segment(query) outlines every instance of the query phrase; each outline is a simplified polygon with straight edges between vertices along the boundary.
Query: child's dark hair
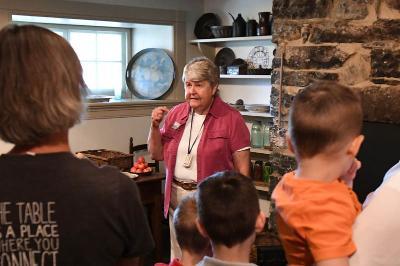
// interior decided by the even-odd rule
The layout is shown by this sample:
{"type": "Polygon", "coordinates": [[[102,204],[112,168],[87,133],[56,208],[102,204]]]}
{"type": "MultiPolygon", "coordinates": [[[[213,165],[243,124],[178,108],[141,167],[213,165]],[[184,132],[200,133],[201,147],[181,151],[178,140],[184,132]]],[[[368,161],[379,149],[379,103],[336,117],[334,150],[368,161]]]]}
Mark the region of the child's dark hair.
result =
{"type": "Polygon", "coordinates": [[[213,243],[225,245],[229,248],[244,241],[255,232],[255,228],[256,220],[260,212],[259,201],[257,193],[251,179],[236,172],[229,171],[219,172],[209,177],[199,184],[197,195],[197,201],[199,220],[203,225],[213,243]]]}
{"type": "Polygon", "coordinates": [[[199,254],[205,253],[206,250],[209,245],[209,240],[201,235],[197,228],[196,224],[197,216],[197,212],[196,199],[194,195],[189,195],[184,197],[178,206],[178,208],[174,211],[173,222],[176,233],[177,241],[181,249],[185,249],[192,253],[199,254]]]}
{"type": "Polygon", "coordinates": [[[296,95],[292,104],[289,117],[289,134],[296,154],[301,158],[309,158],[321,152],[325,152],[328,147],[341,141],[346,140],[359,135],[361,131],[363,118],[361,100],[360,96],[351,89],[335,82],[322,81],[318,81],[308,86],[296,95]]]}

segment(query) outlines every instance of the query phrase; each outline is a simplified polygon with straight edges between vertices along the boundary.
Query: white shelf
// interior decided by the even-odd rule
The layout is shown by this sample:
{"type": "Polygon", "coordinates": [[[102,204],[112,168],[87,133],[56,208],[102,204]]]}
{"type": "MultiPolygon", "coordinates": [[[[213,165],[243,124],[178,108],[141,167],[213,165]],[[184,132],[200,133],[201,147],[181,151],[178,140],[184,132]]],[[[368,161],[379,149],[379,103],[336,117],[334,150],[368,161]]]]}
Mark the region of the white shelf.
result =
{"type": "Polygon", "coordinates": [[[295,158],[295,155],[290,151],[286,149],[279,149],[281,150],[276,150],[276,153],[286,156],[290,157],[295,158]]]}
{"type": "Polygon", "coordinates": [[[269,191],[268,187],[255,185],[256,190],[261,191],[268,192],[269,191]]]}
{"type": "Polygon", "coordinates": [[[269,192],[269,189],[268,185],[264,182],[260,181],[253,181],[253,183],[256,189],[257,190],[265,192],[269,192]]]}
{"type": "Polygon", "coordinates": [[[258,112],[244,111],[240,111],[240,112],[243,116],[260,117],[268,118],[272,118],[275,117],[270,114],[272,113],[262,113],[258,112]]]}
{"type": "Polygon", "coordinates": [[[251,148],[250,151],[251,153],[266,154],[272,154],[272,151],[267,149],[259,148],[251,148]]]}
{"type": "Polygon", "coordinates": [[[220,77],[222,79],[270,79],[271,77],[271,75],[233,75],[221,74],[220,77]]]}
{"type": "Polygon", "coordinates": [[[221,38],[203,39],[195,39],[190,41],[190,43],[194,44],[199,43],[212,43],[223,42],[242,41],[253,41],[268,40],[272,40],[272,36],[270,35],[266,35],[268,36],[257,36],[239,37],[221,38]]]}

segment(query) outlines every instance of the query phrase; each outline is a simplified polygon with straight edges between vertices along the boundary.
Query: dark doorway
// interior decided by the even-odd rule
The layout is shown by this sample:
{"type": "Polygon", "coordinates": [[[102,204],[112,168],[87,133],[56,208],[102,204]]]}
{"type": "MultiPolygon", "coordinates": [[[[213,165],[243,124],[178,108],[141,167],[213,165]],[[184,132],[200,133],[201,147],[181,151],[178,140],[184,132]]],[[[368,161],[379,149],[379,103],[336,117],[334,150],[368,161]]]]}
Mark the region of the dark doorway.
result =
{"type": "Polygon", "coordinates": [[[364,122],[363,127],[363,134],[365,135],[365,139],[360,151],[358,158],[362,163],[362,167],[359,171],[355,180],[353,189],[358,195],[360,202],[363,202],[366,196],[380,185],[387,170],[388,170],[400,160],[400,125],[374,122],[364,122]]]}

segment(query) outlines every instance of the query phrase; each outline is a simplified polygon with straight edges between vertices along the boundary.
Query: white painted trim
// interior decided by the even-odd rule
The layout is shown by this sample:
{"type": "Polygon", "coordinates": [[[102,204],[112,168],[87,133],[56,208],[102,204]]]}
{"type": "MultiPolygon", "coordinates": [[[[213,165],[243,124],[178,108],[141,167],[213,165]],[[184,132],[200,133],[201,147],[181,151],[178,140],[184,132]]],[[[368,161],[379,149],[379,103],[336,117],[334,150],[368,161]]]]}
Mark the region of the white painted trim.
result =
{"type": "Polygon", "coordinates": [[[271,77],[271,75],[235,75],[221,74],[220,77],[222,79],[270,79],[271,77]]]}
{"type": "Polygon", "coordinates": [[[168,108],[170,108],[182,102],[183,101],[169,100],[132,100],[126,101],[103,103],[87,103],[87,111],[82,118],[86,120],[97,119],[124,118],[125,117],[135,117],[150,116],[152,110],[156,107],[161,106],[165,106],[168,108]]]}
{"type": "Polygon", "coordinates": [[[243,41],[251,41],[268,40],[272,40],[272,36],[270,35],[266,35],[268,36],[258,36],[238,37],[221,38],[203,39],[198,39],[190,40],[191,45],[192,44],[199,43],[211,43],[224,42],[243,41]]]}
{"type": "Polygon", "coordinates": [[[273,118],[274,116],[270,113],[250,112],[252,111],[241,111],[239,112],[243,115],[241,116],[256,117],[269,118],[273,118]]]}
{"type": "Polygon", "coordinates": [[[272,154],[272,151],[268,149],[260,148],[251,148],[250,151],[251,153],[264,154],[272,154]]]}

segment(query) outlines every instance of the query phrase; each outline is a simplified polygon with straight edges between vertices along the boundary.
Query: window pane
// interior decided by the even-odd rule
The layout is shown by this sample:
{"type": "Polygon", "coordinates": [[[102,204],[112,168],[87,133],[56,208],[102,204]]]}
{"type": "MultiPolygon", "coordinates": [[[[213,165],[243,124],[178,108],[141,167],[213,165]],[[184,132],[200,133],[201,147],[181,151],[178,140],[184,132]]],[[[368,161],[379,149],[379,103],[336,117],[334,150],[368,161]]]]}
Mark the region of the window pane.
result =
{"type": "Polygon", "coordinates": [[[98,74],[97,80],[98,82],[98,88],[105,89],[110,89],[120,91],[122,87],[122,68],[120,63],[104,62],[98,62],[97,66],[98,74]]]}
{"type": "Polygon", "coordinates": [[[128,32],[122,31],[115,31],[112,29],[102,29],[86,27],[79,28],[57,27],[49,27],[51,30],[67,39],[79,57],[83,70],[83,76],[89,90],[89,95],[106,95],[113,96],[117,98],[121,98],[122,91],[125,87],[125,71],[126,57],[127,36],[128,32]]]}
{"type": "Polygon", "coordinates": [[[63,37],[64,38],[65,38],[64,33],[63,31],[55,30],[49,29],[51,30],[55,33],[63,37]]]}
{"type": "Polygon", "coordinates": [[[90,92],[90,94],[97,94],[95,90],[97,86],[96,64],[95,62],[85,62],[81,61],[81,63],[83,70],[83,77],[90,92]]]}
{"type": "Polygon", "coordinates": [[[71,31],[70,34],[70,42],[72,46],[77,54],[80,60],[95,60],[96,58],[96,33],[82,32],[71,31]]]}
{"type": "Polygon", "coordinates": [[[97,56],[98,60],[107,61],[121,61],[122,57],[122,34],[114,33],[98,33],[97,35],[97,39],[98,45],[97,56]]]}

